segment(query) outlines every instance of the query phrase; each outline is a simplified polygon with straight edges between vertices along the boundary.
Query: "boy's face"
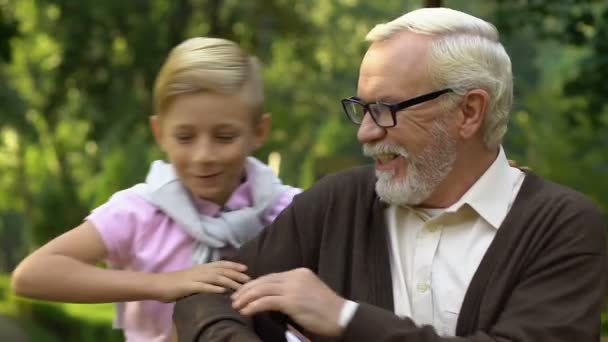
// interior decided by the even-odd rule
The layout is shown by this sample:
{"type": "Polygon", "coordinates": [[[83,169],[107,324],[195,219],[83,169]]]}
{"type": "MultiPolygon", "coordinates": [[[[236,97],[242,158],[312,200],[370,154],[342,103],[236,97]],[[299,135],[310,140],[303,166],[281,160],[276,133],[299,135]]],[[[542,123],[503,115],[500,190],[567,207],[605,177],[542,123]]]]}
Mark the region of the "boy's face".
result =
{"type": "Polygon", "coordinates": [[[177,96],[162,117],[152,117],[151,124],[157,141],[174,167],[182,182],[194,195],[223,206],[232,193],[242,181],[246,157],[261,145],[265,139],[270,126],[270,116],[265,113],[259,121],[254,123],[250,108],[241,95],[226,95],[211,93],[196,93],[177,96]]]}

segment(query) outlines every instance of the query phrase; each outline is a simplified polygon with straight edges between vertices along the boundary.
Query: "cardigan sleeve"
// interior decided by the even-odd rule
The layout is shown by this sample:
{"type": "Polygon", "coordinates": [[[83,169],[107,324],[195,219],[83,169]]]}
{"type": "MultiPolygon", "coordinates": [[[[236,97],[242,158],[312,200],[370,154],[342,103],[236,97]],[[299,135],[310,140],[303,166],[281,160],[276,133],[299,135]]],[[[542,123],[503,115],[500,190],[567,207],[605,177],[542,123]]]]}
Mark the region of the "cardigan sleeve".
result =
{"type": "MultiPolygon", "coordinates": [[[[588,202],[577,198],[578,203],[566,206],[554,217],[541,217],[542,225],[547,229],[541,229],[526,258],[521,259],[523,272],[509,275],[513,283],[504,301],[495,298],[490,288],[484,297],[484,301],[492,303],[493,309],[483,309],[478,313],[490,322],[487,326],[479,327],[462,337],[442,337],[430,326],[416,326],[410,318],[401,319],[388,311],[362,302],[345,331],[341,341],[361,341],[440,342],[455,341],[488,342],[541,341],[564,342],[578,341],[585,342],[598,341],[600,337],[600,311],[606,295],[607,277],[607,268],[605,226],[598,210],[588,202]]],[[[530,223],[528,230],[536,225],[530,223]]]]}
{"type": "MultiPolygon", "coordinates": [[[[317,228],[310,219],[322,217],[323,213],[313,212],[324,206],[319,206],[323,192],[313,189],[294,197],[294,202],[281,213],[272,224],[267,227],[255,238],[242,246],[231,260],[248,265],[248,273],[253,279],[266,274],[286,271],[300,267],[307,267],[315,271],[317,258],[314,245],[318,239],[317,228]]],[[[179,341],[260,341],[279,341],[284,340],[285,327],[288,317],[278,313],[261,314],[254,316],[253,320],[240,314],[232,308],[229,294],[219,294],[201,293],[177,300],[173,316],[179,341]]]]}

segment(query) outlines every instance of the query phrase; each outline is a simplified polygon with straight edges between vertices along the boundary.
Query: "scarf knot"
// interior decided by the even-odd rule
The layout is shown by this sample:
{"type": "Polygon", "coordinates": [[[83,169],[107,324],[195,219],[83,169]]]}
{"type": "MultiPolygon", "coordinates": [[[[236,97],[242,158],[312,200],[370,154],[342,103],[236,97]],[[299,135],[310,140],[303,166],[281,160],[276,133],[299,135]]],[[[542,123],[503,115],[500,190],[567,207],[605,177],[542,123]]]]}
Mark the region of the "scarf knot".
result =
{"type": "Polygon", "coordinates": [[[280,195],[289,190],[289,186],[283,185],[279,178],[275,176],[271,168],[251,156],[246,159],[247,178],[251,185],[253,206],[231,211],[222,211],[218,217],[212,217],[200,214],[189,192],[178,178],[172,165],[163,161],[154,161],[146,178],[146,182],[135,185],[131,190],[148,202],[161,210],[172,219],[196,241],[193,256],[194,265],[218,260],[220,256],[220,250],[227,247],[240,248],[242,244],[256,236],[264,228],[263,215],[276,201],[280,195]]]}

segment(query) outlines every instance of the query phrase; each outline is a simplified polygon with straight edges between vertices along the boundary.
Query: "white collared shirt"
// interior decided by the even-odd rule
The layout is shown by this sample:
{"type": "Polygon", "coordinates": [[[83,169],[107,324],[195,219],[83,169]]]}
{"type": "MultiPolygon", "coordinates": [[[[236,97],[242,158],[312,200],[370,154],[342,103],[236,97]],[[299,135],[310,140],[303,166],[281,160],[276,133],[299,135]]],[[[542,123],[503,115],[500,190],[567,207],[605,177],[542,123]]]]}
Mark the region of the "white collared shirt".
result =
{"type": "MultiPolygon", "coordinates": [[[[456,324],[466,290],[485,253],[508,212],[522,184],[525,175],[521,170],[509,166],[502,146],[497,157],[487,170],[457,202],[445,209],[422,209],[409,207],[389,206],[385,212],[389,233],[391,269],[395,314],[402,317],[409,317],[419,325],[432,325],[441,336],[454,336],[456,324]]],[[[357,303],[347,302],[340,315],[340,326],[345,327],[356,311],[357,303]]]]}

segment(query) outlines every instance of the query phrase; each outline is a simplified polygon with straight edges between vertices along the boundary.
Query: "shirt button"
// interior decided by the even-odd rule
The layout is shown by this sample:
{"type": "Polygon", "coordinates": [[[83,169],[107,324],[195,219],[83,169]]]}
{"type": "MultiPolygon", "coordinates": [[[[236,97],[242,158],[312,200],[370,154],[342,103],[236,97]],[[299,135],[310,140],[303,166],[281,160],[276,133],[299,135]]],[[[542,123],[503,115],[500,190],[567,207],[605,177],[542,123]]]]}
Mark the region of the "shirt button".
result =
{"type": "Polygon", "coordinates": [[[433,233],[441,229],[442,227],[442,225],[434,224],[432,224],[428,226],[427,229],[429,232],[433,233]]]}
{"type": "Polygon", "coordinates": [[[424,293],[428,291],[430,287],[431,286],[427,283],[422,282],[417,284],[417,291],[421,293],[424,293]]]}

